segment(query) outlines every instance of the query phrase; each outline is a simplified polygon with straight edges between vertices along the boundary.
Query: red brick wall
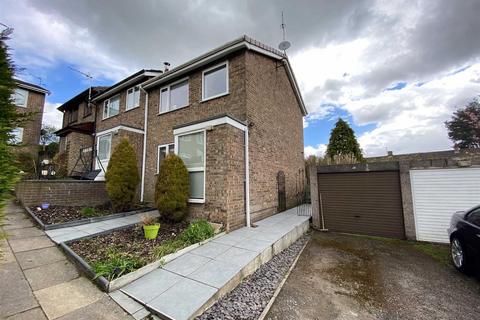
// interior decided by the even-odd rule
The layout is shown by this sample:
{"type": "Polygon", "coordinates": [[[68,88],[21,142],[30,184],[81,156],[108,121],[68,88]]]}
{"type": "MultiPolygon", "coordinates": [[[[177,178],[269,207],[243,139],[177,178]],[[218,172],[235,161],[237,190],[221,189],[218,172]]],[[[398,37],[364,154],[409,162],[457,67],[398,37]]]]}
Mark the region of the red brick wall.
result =
{"type": "Polygon", "coordinates": [[[18,113],[32,113],[32,119],[28,121],[22,126],[24,130],[23,135],[22,148],[21,146],[20,151],[31,152],[36,158],[38,155],[38,149],[40,137],[42,122],[45,99],[45,94],[27,90],[28,94],[27,106],[26,108],[20,107],[16,107],[18,113]]]}
{"type": "Polygon", "coordinates": [[[104,182],[92,181],[64,180],[54,180],[50,181],[44,180],[25,180],[18,183],[15,189],[16,197],[22,203],[27,206],[39,205],[43,202],[47,202],[52,205],[65,206],[95,206],[104,204],[109,201],[104,182]]]}

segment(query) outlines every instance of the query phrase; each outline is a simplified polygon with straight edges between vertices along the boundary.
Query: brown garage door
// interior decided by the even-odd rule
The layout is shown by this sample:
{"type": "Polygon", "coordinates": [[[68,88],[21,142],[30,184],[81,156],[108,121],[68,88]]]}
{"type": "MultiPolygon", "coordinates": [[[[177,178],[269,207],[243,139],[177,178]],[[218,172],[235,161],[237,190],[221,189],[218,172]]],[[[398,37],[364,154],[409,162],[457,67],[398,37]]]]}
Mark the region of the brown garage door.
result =
{"type": "Polygon", "coordinates": [[[328,173],[318,173],[318,185],[320,204],[320,210],[323,210],[326,228],[332,231],[388,237],[399,238],[405,237],[400,186],[398,171],[386,171],[384,172],[328,173]]]}

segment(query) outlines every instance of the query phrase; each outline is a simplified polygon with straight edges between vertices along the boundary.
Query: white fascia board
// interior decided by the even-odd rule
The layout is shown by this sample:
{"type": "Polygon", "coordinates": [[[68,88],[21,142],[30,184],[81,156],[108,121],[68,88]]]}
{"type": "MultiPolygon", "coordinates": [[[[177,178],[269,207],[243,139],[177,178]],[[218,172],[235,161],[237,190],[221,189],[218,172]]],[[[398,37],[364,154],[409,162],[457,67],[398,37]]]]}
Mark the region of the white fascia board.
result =
{"type": "Polygon", "coordinates": [[[133,128],[126,126],[120,125],[118,126],[98,132],[94,135],[99,136],[110,133],[120,130],[128,131],[141,134],[144,134],[144,130],[133,128]]]}
{"type": "Polygon", "coordinates": [[[26,84],[16,83],[16,86],[20,88],[45,94],[50,95],[50,91],[46,90],[47,89],[42,89],[27,85],[26,84]]]}
{"type": "Polygon", "coordinates": [[[183,127],[174,130],[174,135],[179,135],[206,129],[206,128],[226,124],[228,124],[243,131],[247,131],[247,127],[243,124],[227,116],[219,118],[205,121],[205,122],[198,123],[183,127]]]}
{"type": "MultiPolygon", "coordinates": [[[[123,89],[131,88],[135,82],[136,82],[143,77],[148,76],[156,76],[160,74],[161,73],[149,72],[145,72],[116,87],[106,91],[101,94],[93,99],[91,100],[94,102],[98,101],[109,96],[111,96],[120,91],[123,89]]],[[[141,86],[143,84],[141,83],[137,85],[141,86]]],[[[146,82],[145,80],[143,83],[146,82]]]]}

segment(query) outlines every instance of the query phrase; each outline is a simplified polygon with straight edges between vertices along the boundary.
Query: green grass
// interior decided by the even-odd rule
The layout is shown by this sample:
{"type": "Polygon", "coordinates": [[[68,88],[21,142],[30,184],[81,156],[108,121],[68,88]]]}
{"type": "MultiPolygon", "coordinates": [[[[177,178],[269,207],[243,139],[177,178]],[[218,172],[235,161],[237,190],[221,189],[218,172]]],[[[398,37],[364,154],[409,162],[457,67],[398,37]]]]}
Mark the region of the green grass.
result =
{"type": "Polygon", "coordinates": [[[180,239],[188,244],[192,244],[200,242],[209,238],[214,235],[214,228],[207,220],[201,219],[200,220],[196,220],[192,222],[186,230],[180,235],[180,239]]]}
{"type": "Polygon", "coordinates": [[[95,209],[91,207],[84,207],[86,208],[82,208],[80,212],[84,217],[92,217],[97,215],[97,213],[95,209]]]}
{"type": "Polygon", "coordinates": [[[170,239],[172,240],[167,240],[165,241],[154,249],[154,253],[155,257],[157,260],[162,258],[162,257],[175,252],[189,245],[180,239],[170,239]]]}
{"type": "Polygon", "coordinates": [[[123,275],[124,274],[131,272],[139,268],[145,264],[142,261],[136,257],[128,255],[129,254],[119,252],[113,249],[110,249],[105,260],[93,263],[92,268],[96,274],[95,278],[102,276],[106,278],[110,281],[123,275]]]}
{"type": "Polygon", "coordinates": [[[426,254],[443,264],[448,265],[450,264],[450,251],[448,246],[444,245],[419,242],[408,241],[411,243],[413,248],[426,254]]]}

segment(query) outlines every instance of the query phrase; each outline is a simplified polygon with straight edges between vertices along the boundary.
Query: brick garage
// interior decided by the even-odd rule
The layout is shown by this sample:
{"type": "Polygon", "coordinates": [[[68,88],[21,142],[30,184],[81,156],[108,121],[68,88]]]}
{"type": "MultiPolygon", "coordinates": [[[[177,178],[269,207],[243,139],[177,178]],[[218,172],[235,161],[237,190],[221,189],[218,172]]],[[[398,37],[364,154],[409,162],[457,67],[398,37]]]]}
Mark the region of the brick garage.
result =
{"type": "Polygon", "coordinates": [[[44,202],[50,203],[51,205],[66,206],[96,206],[105,204],[109,201],[105,186],[105,182],[97,181],[62,180],[55,180],[51,181],[43,180],[25,180],[17,183],[15,190],[17,200],[26,206],[30,206],[39,205],[44,202]]]}

